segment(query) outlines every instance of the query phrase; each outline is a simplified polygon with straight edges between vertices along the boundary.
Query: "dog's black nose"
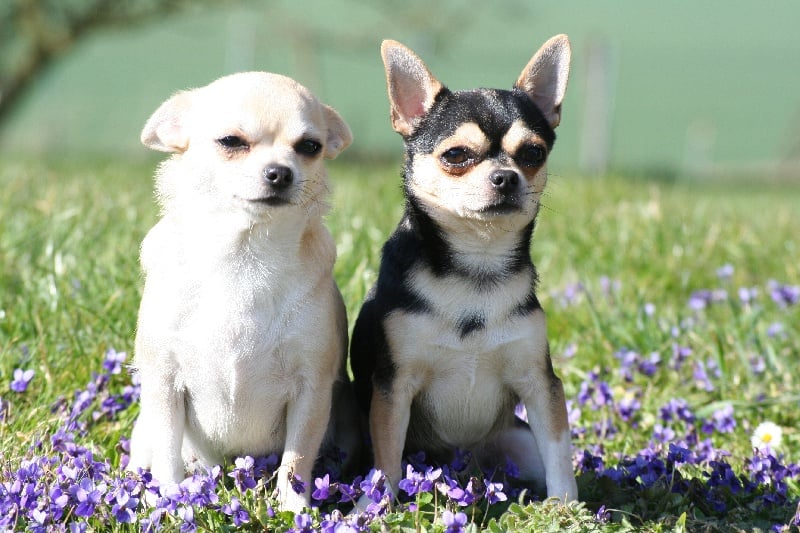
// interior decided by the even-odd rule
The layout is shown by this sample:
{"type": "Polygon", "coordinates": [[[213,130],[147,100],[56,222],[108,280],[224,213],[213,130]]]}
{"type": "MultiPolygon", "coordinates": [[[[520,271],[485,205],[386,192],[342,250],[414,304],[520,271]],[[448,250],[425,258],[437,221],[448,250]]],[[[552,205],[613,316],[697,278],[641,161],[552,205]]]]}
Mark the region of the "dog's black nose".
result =
{"type": "Polygon", "coordinates": [[[264,171],[264,177],[268,185],[275,189],[284,189],[292,183],[293,179],[293,174],[291,169],[285,166],[269,166],[264,171]]]}
{"type": "Polygon", "coordinates": [[[515,171],[507,169],[500,169],[502,170],[497,170],[490,174],[489,179],[495,189],[501,193],[513,192],[519,184],[519,176],[515,171]]]}

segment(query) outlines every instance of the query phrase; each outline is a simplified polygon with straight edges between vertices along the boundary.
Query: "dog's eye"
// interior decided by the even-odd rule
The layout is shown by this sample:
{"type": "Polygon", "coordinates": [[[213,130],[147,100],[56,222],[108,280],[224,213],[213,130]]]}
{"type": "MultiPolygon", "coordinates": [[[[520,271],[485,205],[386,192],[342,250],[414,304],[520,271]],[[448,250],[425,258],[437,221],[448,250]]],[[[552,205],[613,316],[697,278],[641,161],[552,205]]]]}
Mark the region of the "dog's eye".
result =
{"type": "Polygon", "coordinates": [[[528,144],[523,146],[517,151],[516,158],[519,163],[524,166],[533,167],[541,165],[546,158],[547,153],[544,147],[536,144],[528,144]]]}
{"type": "Polygon", "coordinates": [[[467,164],[471,159],[471,154],[466,148],[458,147],[447,149],[441,156],[441,160],[449,165],[455,165],[455,166],[467,164]]]}
{"type": "Polygon", "coordinates": [[[297,153],[308,156],[312,156],[317,154],[321,150],[322,146],[318,141],[313,140],[309,139],[305,139],[297,143],[294,148],[297,153]]]}
{"type": "Polygon", "coordinates": [[[248,147],[247,142],[242,138],[238,136],[230,135],[219,138],[216,142],[223,147],[229,149],[239,149],[243,148],[248,147]]]}

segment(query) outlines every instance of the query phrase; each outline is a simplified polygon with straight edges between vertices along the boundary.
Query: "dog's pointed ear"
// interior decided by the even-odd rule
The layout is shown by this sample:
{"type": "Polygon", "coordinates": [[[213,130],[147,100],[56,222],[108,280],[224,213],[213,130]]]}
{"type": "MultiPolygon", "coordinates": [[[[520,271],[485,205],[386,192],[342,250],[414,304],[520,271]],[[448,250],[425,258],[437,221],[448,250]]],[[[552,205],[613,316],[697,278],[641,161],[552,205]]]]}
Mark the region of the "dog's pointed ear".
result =
{"type": "Polygon", "coordinates": [[[404,136],[411,134],[416,126],[417,121],[429,111],[439,93],[444,87],[430,72],[420,58],[411,50],[397,41],[387,40],[382,42],[381,51],[386,73],[392,126],[394,130],[404,136]]]}
{"type": "Polygon", "coordinates": [[[185,123],[187,112],[191,104],[191,91],[183,91],[176,94],[160,106],[147,121],[141,134],[141,142],[150,149],[166,152],[184,152],[188,147],[189,140],[185,123]]]}
{"type": "Polygon", "coordinates": [[[555,128],[559,124],[561,116],[561,106],[566,90],[569,72],[571,53],[570,43],[567,36],[562,34],[551,38],[540,48],[523,70],[515,85],[516,88],[526,92],[535,104],[541,110],[551,127],[555,128]]]}
{"type": "Polygon", "coordinates": [[[324,157],[328,159],[333,159],[346,148],[351,144],[353,136],[349,127],[339,113],[329,106],[321,103],[326,122],[327,130],[327,135],[324,152],[324,157]]]}

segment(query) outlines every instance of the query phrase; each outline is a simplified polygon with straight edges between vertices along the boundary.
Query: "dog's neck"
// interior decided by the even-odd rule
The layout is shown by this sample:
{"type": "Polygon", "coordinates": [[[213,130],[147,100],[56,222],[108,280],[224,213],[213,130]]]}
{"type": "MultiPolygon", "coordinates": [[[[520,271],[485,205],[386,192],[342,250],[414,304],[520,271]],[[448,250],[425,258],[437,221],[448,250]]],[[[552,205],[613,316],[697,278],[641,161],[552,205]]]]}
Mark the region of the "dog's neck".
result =
{"type": "Polygon", "coordinates": [[[299,260],[303,247],[308,245],[307,232],[316,232],[321,224],[318,217],[308,217],[295,210],[284,212],[279,207],[273,212],[260,217],[254,217],[247,213],[239,211],[222,211],[210,213],[197,213],[190,215],[167,210],[164,214],[164,218],[171,219],[170,224],[177,229],[181,235],[181,245],[189,254],[208,257],[217,255],[220,261],[228,257],[249,258],[260,261],[272,261],[279,257],[283,261],[299,260]]]}
{"type": "Polygon", "coordinates": [[[419,242],[419,249],[425,261],[437,275],[455,271],[472,278],[500,277],[529,268],[533,268],[529,251],[535,221],[516,231],[508,231],[494,227],[490,223],[475,220],[461,221],[451,227],[445,227],[432,216],[421,203],[409,195],[402,225],[409,229],[419,242]]]}

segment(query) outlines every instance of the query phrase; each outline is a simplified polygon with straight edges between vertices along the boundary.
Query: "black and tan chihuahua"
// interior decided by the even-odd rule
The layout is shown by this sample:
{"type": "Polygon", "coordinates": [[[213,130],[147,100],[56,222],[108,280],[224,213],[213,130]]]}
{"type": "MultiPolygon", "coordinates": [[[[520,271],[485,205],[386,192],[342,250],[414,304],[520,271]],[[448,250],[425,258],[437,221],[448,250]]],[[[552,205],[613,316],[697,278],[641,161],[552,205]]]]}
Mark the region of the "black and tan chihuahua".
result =
{"type": "Polygon", "coordinates": [[[396,41],[385,41],[381,48],[387,76],[392,126],[405,140],[404,190],[406,199],[405,216],[384,246],[378,280],[361,308],[351,340],[351,361],[359,402],[369,418],[375,466],[385,473],[394,488],[401,477],[402,453],[424,450],[429,456],[446,460],[455,448],[470,449],[481,466],[513,461],[520,469],[520,477],[564,502],[578,499],[563,386],[553,371],[546,334],[545,315],[536,296],[537,275],[529,251],[536,216],[547,177],[546,162],[555,141],[554,129],[559,123],[569,70],[570,46],[567,37],[561,34],[547,41],[530,61],[511,90],[481,89],[451,92],[435,78],[416,54],[396,41]],[[514,406],[521,401],[527,409],[530,425],[514,417],[514,406]]]}

